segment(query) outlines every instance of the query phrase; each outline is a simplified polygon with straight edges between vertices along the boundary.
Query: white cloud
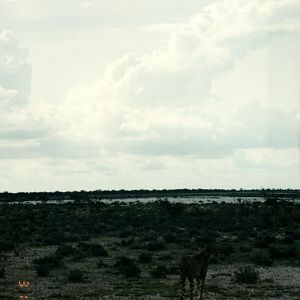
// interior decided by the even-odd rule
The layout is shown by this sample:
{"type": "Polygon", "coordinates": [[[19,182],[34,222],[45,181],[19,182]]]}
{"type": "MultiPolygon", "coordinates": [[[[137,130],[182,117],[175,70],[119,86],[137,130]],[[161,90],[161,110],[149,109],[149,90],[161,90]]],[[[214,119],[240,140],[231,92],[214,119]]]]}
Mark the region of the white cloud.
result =
{"type": "Polygon", "coordinates": [[[1,97],[4,101],[11,106],[23,106],[27,104],[30,90],[31,67],[26,61],[28,53],[27,49],[21,46],[16,39],[11,31],[5,30],[0,31],[0,89],[1,97]],[[4,90],[6,90],[6,95],[4,99],[4,90]]]}
{"type": "Polygon", "coordinates": [[[5,89],[0,86],[0,106],[3,106],[8,104],[10,100],[14,98],[17,94],[17,91],[15,90],[9,89],[5,89]]]}
{"type": "MultiPolygon", "coordinates": [[[[298,145],[298,126],[299,120],[294,101],[289,109],[285,110],[256,96],[253,81],[246,82],[250,87],[253,83],[254,92],[249,97],[241,93],[235,82],[230,84],[233,92],[223,97],[221,92],[215,93],[216,82],[246,57],[276,40],[280,44],[284,36],[299,37],[300,23],[300,2],[292,0],[222,0],[209,5],[186,23],[156,24],[144,27],[145,32],[149,31],[171,32],[167,41],[155,51],[150,51],[141,55],[127,54],[109,64],[103,77],[92,83],[74,87],[67,92],[65,98],[57,105],[46,103],[22,106],[27,101],[30,84],[30,68],[26,61],[27,50],[21,47],[9,32],[1,33],[0,44],[0,74],[8,84],[0,87],[0,97],[10,108],[9,113],[4,112],[0,124],[0,155],[4,158],[18,158],[26,167],[33,158],[37,158],[31,173],[41,173],[50,168],[46,176],[40,179],[40,184],[48,187],[46,180],[55,182],[61,187],[80,188],[76,183],[81,182],[89,186],[97,187],[97,182],[105,183],[107,187],[190,187],[196,186],[217,187],[236,187],[239,179],[242,187],[260,187],[260,180],[272,186],[294,186],[298,176],[293,164],[299,165],[298,159],[291,159],[298,145]],[[71,187],[64,178],[73,171],[74,187],[71,187]],[[86,178],[88,173],[94,176],[90,184],[86,178]],[[267,182],[267,177],[274,175],[274,181],[267,182]],[[288,170],[294,175],[293,180],[289,180],[288,170]],[[14,107],[17,103],[22,103],[18,111],[14,107]],[[239,98],[230,97],[238,91],[239,98]],[[216,173],[220,180],[216,185],[216,173]],[[277,162],[270,158],[273,154],[277,162]]],[[[15,163],[10,161],[12,172],[20,171],[15,163]]],[[[276,91],[279,87],[271,86],[276,91]]]]}
{"type": "Polygon", "coordinates": [[[297,147],[297,124],[299,117],[295,111],[287,113],[271,106],[265,106],[264,102],[256,99],[249,101],[227,101],[215,98],[212,89],[213,82],[239,59],[254,50],[262,47],[272,39],[277,39],[287,34],[298,32],[300,22],[299,17],[295,12],[299,7],[299,1],[238,1],[221,1],[208,6],[198,15],[172,33],[166,48],[139,56],[131,54],[125,56],[109,65],[105,77],[96,84],[75,89],[69,95],[67,107],[62,108],[71,112],[70,120],[76,120],[73,129],[85,135],[89,132],[94,136],[98,134],[110,149],[132,153],[164,155],[192,154],[204,157],[227,155],[238,148],[269,147],[297,147]]]}
{"type": "Polygon", "coordinates": [[[158,24],[154,24],[143,27],[142,30],[148,32],[161,33],[165,33],[169,34],[172,32],[176,31],[182,24],[183,23],[162,23],[158,24]]]}

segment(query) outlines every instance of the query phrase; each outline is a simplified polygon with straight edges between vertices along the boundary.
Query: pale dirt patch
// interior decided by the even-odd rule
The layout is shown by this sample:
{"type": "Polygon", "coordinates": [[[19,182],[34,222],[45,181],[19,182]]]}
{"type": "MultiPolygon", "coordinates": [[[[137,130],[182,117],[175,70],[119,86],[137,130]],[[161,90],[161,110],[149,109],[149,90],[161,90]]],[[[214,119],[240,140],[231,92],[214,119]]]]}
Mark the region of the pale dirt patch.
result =
{"type": "MultiPolygon", "coordinates": [[[[46,255],[54,252],[57,247],[44,247],[39,248],[26,249],[21,257],[14,258],[11,254],[5,264],[6,274],[5,279],[0,279],[0,300],[18,299],[21,292],[27,292],[30,300],[39,300],[46,299],[50,300],[109,299],[121,300],[140,299],[148,300],[161,299],[178,299],[179,291],[179,279],[177,275],[172,275],[163,280],[155,280],[150,277],[146,268],[142,273],[142,279],[137,281],[129,280],[115,273],[112,267],[114,257],[102,258],[108,266],[102,269],[96,266],[97,258],[86,258],[77,262],[66,258],[63,268],[52,271],[48,277],[37,277],[32,264],[34,258],[46,255]],[[69,283],[66,278],[67,270],[75,267],[84,270],[86,280],[82,283],[69,283]],[[18,288],[18,280],[28,280],[32,284],[27,288],[18,288]]],[[[238,269],[241,265],[210,265],[207,277],[204,294],[204,300],[237,299],[266,299],[293,300],[300,299],[300,267],[278,266],[263,268],[258,268],[261,280],[255,285],[241,285],[233,282],[231,278],[234,271],[238,269]]]]}

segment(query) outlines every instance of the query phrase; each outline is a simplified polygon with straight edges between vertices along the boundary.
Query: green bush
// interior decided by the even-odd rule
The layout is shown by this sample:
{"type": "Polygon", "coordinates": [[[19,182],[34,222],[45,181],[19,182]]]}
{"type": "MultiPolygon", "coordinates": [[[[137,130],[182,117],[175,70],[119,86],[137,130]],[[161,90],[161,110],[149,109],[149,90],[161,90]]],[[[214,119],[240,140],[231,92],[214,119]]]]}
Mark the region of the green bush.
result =
{"type": "Polygon", "coordinates": [[[298,229],[299,230],[294,230],[296,231],[292,232],[292,236],[294,239],[295,240],[300,240],[300,230],[298,229]]]}
{"type": "Polygon", "coordinates": [[[225,243],[220,245],[219,244],[218,251],[218,252],[222,255],[226,257],[230,256],[234,251],[234,249],[232,245],[230,244],[225,243]]]}
{"type": "Polygon", "coordinates": [[[212,264],[218,264],[223,260],[219,258],[219,257],[215,255],[211,257],[210,256],[209,263],[212,264]]]}
{"type": "Polygon", "coordinates": [[[140,253],[138,257],[139,262],[142,263],[150,263],[152,260],[152,254],[148,252],[142,252],[144,253],[140,253]]]}
{"type": "Polygon", "coordinates": [[[54,254],[52,255],[50,255],[34,259],[33,262],[34,264],[39,265],[48,265],[49,268],[56,268],[61,266],[61,261],[62,257],[58,255],[54,254]]]}
{"type": "Polygon", "coordinates": [[[145,233],[142,237],[142,241],[148,242],[155,241],[157,238],[157,232],[154,231],[154,230],[150,230],[146,232],[145,233]]]}
{"type": "Polygon", "coordinates": [[[140,268],[137,266],[134,260],[128,257],[122,256],[120,257],[118,257],[116,261],[115,266],[118,270],[121,273],[127,277],[139,277],[141,272],[140,268]]]}
{"type": "Polygon", "coordinates": [[[122,238],[126,238],[132,236],[132,231],[131,231],[127,229],[123,229],[125,230],[121,230],[120,234],[119,232],[119,237],[122,238]]]}
{"type": "Polygon", "coordinates": [[[49,275],[50,269],[49,265],[45,264],[39,264],[41,265],[37,265],[35,268],[36,274],[41,277],[44,277],[49,275]]]}
{"type": "Polygon", "coordinates": [[[178,240],[175,234],[169,233],[167,234],[166,234],[163,236],[166,241],[166,242],[170,243],[174,243],[175,242],[178,240]]]}
{"type": "Polygon", "coordinates": [[[168,261],[173,260],[174,257],[170,254],[162,254],[164,255],[160,255],[158,258],[158,260],[164,261],[168,261]]]}
{"type": "Polygon", "coordinates": [[[198,245],[206,244],[215,243],[216,239],[218,236],[216,232],[210,230],[210,231],[201,232],[201,235],[200,235],[196,238],[194,243],[198,245]]]}
{"type": "Polygon", "coordinates": [[[106,257],[108,256],[108,252],[107,251],[101,244],[95,243],[87,243],[81,242],[78,244],[78,248],[89,255],[96,257],[106,257]]]}
{"type": "Polygon", "coordinates": [[[282,242],[285,244],[293,244],[295,241],[295,239],[293,235],[286,235],[282,242]]]}
{"type": "Polygon", "coordinates": [[[13,250],[13,244],[10,242],[4,241],[0,241],[0,253],[3,251],[9,251],[13,250]]]}
{"type": "Polygon", "coordinates": [[[176,275],[174,274],[178,275],[179,271],[179,266],[176,264],[174,264],[168,267],[168,274],[172,274],[176,275]]]}
{"type": "Polygon", "coordinates": [[[75,248],[71,246],[67,245],[60,245],[62,246],[58,246],[55,253],[58,256],[65,257],[73,255],[76,255],[78,253],[78,249],[75,248]]]}
{"type": "Polygon", "coordinates": [[[135,240],[133,239],[135,238],[130,238],[132,239],[123,240],[120,242],[120,246],[125,247],[127,247],[133,244],[135,240]]]}
{"type": "Polygon", "coordinates": [[[8,255],[0,254],[0,261],[5,262],[8,260],[8,255]]]}
{"type": "Polygon", "coordinates": [[[163,242],[159,241],[151,241],[153,242],[149,242],[147,246],[147,250],[150,251],[159,251],[164,250],[166,249],[166,245],[163,242]]]}
{"type": "Polygon", "coordinates": [[[276,238],[273,236],[269,234],[259,234],[257,237],[257,238],[255,243],[256,247],[261,248],[266,248],[270,245],[276,242],[276,238]]]}
{"type": "Polygon", "coordinates": [[[160,266],[156,266],[156,268],[151,271],[152,278],[153,277],[159,279],[166,278],[168,271],[168,270],[165,266],[159,265],[160,266]]]}
{"type": "Polygon", "coordinates": [[[237,236],[237,240],[242,241],[247,241],[248,239],[248,233],[244,231],[240,231],[242,232],[238,232],[237,236]]]}
{"type": "Polygon", "coordinates": [[[4,278],[5,276],[5,269],[1,267],[0,268],[0,278],[4,278]]]}
{"type": "Polygon", "coordinates": [[[234,272],[234,281],[238,283],[253,284],[257,283],[257,282],[259,279],[259,273],[254,267],[250,266],[242,266],[244,267],[240,267],[239,270],[234,272]]]}
{"type": "Polygon", "coordinates": [[[97,266],[98,268],[102,268],[103,267],[107,265],[102,261],[104,260],[100,259],[97,261],[97,266]]]}
{"type": "Polygon", "coordinates": [[[141,269],[135,264],[133,264],[124,269],[124,275],[127,277],[140,277],[141,271],[141,269]]]}
{"type": "Polygon", "coordinates": [[[83,274],[81,270],[79,269],[73,269],[69,271],[67,275],[69,281],[72,282],[76,283],[78,282],[82,282],[83,280],[83,274]]]}
{"type": "Polygon", "coordinates": [[[287,259],[294,258],[297,256],[297,252],[295,248],[296,247],[291,246],[281,245],[276,245],[278,246],[273,246],[269,248],[269,251],[271,258],[276,259],[287,259]]]}
{"type": "Polygon", "coordinates": [[[262,251],[256,251],[252,253],[250,258],[252,262],[256,264],[256,265],[263,266],[270,266],[274,263],[273,262],[270,258],[270,256],[262,251]]]}

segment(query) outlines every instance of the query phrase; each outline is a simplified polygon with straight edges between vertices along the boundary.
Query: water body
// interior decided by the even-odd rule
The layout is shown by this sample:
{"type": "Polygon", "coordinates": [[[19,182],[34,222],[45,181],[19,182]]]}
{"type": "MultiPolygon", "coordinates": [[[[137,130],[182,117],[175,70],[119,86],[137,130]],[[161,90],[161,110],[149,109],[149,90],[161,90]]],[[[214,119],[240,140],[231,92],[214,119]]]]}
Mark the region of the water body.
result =
{"type": "MultiPolygon", "coordinates": [[[[109,199],[103,199],[93,198],[88,201],[95,203],[101,202],[109,204],[118,202],[121,203],[128,203],[128,204],[137,202],[142,203],[147,203],[156,201],[161,200],[166,200],[172,203],[182,203],[189,204],[196,203],[200,204],[211,203],[229,203],[262,202],[266,201],[264,197],[243,197],[215,196],[191,196],[187,197],[168,197],[158,198],[154,197],[150,198],[131,198],[109,199]]],[[[55,204],[60,205],[70,203],[74,203],[75,201],[71,199],[67,199],[63,200],[57,200],[41,201],[33,200],[23,201],[7,202],[9,205],[20,204],[28,205],[45,204],[55,204]]],[[[295,203],[300,203],[300,198],[292,200],[295,203]]],[[[2,202],[3,205],[5,202],[2,202]]],[[[290,201],[290,199],[286,199],[290,201]]]]}

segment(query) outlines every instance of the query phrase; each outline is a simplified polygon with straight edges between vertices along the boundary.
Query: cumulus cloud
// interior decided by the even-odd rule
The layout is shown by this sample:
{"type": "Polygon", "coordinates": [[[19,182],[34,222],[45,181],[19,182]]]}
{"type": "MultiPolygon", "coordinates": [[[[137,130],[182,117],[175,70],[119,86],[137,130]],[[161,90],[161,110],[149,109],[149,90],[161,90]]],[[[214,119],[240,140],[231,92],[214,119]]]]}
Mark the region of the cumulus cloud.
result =
{"type": "Polygon", "coordinates": [[[147,32],[164,33],[168,33],[168,34],[177,30],[182,24],[180,23],[160,23],[158,24],[154,24],[143,27],[142,30],[147,32]]]}
{"type": "Polygon", "coordinates": [[[74,122],[74,131],[84,134],[88,132],[97,137],[112,150],[147,155],[177,155],[188,154],[211,158],[229,154],[239,148],[273,147],[278,148],[297,147],[298,123],[299,117],[293,108],[287,113],[257,100],[248,103],[242,100],[235,102],[216,98],[212,89],[213,82],[223,71],[231,68],[235,62],[252,51],[262,47],[272,39],[300,31],[300,14],[294,13],[300,10],[299,1],[244,1],[234,1],[219,1],[206,7],[188,22],[179,26],[170,36],[166,48],[139,56],[132,54],[128,54],[109,65],[103,78],[93,85],[77,88],[71,91],[65,104],[71,108],[70,122],[74,122]]]}
{"type": "Polygon", "coordinates": [[[0,86],[0,102],[1,106],[6,106],[9,102],[12,99],[17,95],[17,91],[15,90],[9,89],[5,89],[0,86]]]}
{"type": "Polygon", "coordinates": [[[31,72],[31,66],[27,62],[28,50],[19,43],[12,32],[7,30],[2,30],[4,31],[0,31],[0,76],[1,80],[0,85],[0,96],[1,104],[9,105],[9,107],[17,107],[26,105],[28,102],[28,98],[30,90],[31,72]]]}
{"type": "Polygon", "coordinates": [[[28,50],[20,44],[12,31],[4,30],[0,32],[0,156],[2,159],[9,158],[23,158],[44,157],[51,156],[56,157],[60,155],[63,157],[69,156],[74,157],[80,156],[81,152],[91,152],[81,144],[65,137],[61,137],[57,129],[60,123],[55,123],[55,110],[47,103],[39,107],[30,104],[29,97],[31,82],[31,65],[27,62],[28,54],[28,50]]]}

